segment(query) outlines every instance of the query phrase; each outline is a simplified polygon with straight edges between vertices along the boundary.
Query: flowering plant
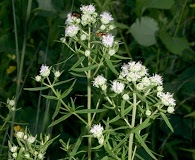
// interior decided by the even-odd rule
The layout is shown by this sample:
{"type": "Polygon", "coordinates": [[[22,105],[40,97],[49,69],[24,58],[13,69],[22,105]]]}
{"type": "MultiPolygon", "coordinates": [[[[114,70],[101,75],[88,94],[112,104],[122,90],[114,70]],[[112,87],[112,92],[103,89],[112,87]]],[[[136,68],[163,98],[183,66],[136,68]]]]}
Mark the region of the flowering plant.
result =
{"type": "MultiPolygon", "coordinates": [[[[122,64],[122,59],[129,59],[116,54],[119,47],[120,41],[116,40],[114,35],[115,31],[114,19],[110,13],[106,11],[99,14],[97,13],[94,5],[89,5],[83,5],[79,8],[81,13],[69,13],[65,22],[65,31],[64,36],[60,38],[59,42],[66,45],[74,54],[68,58],[76,56],[77,60],[69,70],[74,77],[68,80],[59,81],[63,71],[56,70],[53,66],[42,65],[40,69],[40,74],[34,77],[36,82],[41,83],[42,87],[30,88],[25,89],[32,91],[40,91],[49,89],[53,92],[47,95],[43,94],[41,95],[49,100],[54,101],[56,105],[52,117],[51,124],[47,127],[54,127],[58,124],[66,121],[69,117],[74,116],[80,121],[79,124],[82,133],[72,145],[70,138],[66,143],[62,138],[60,141],[62,145],[62,149],[67,152],[64,158],[73,159],[100,159],[104,160],[109,159],[124,159],[132,160],[136,158],[142,159],[142,155],[137,153],[140,145],[151,158],[157,159],[154,154],[150,149],[147,144],[148,131],[147,130],[154,120],[158,118],[162,118],[172,132],[173,130],[166,114],[174,112],[175,102],[172,94],[168,92],[164,92],[163,85],[163,81],[161,76],[157,74],[150,76],[146,67],[140,62],[131,61],[126,64],[122,64]],[[77,100],[68,96],[80,78],[84,78],[86,82],[86,93],[82,96],[86,98],[84,104],[78,105],[77,100]],[[59,91],[58,86],[67,83],[71,83],[68,88],[59,91]],[[108,70],[112,71],[113,75],[108,75],[108,70]],[[121,71],[118,72],[119,66],[121,66],[121,71]]],[[[41,150],[38,151],[37,145],[32,145],[36,142],[36,137],[32,136],[26,132],[16,132],[17,141],[21,148],[20,150],[15,144],[9,143],[10,151],[10,157],[15,158],[19,155],[25,156],[27,159],[27,154],[33,158],[43,159],[45,153],[48,146],[54,139],[50,141],[45,141],[41,138],[39,145],[46,145],[43,151],[41,150]]]]}

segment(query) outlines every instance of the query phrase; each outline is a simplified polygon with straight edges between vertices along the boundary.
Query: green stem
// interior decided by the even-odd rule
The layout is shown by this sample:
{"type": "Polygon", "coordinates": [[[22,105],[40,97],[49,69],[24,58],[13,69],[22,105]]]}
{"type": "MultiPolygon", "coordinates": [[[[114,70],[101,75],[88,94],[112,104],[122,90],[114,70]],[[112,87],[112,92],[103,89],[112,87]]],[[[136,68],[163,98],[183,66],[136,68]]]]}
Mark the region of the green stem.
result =
{"type": "MultiPolygon", "coordinates": [[[[133,109],[132,114],[131,127],[133,128],[135,125],[136,112],[137,106],[137,102],[135,101],[137,101],[136,97],[136,93],[133,93],[133,109]]],[[[128,160],[134,160],[132,159],[133,157],[133,145],[134,133],[131,133],[129,139],[129,149],[128,156],[128,160]]]]}
{"type": "MultiPolygon", "coordinates": [[[[89,70],[87,74],[87,109],[91,109],[91,70],[89,70]]],[[[91,137],[88,137],[88,160],[91,160],[91,137]]],[[[91,34],[90,36],[91,31],[91,27],[89,25],[89,31],[88,38],[89,36],[88,41],[88,47],[89,51],[91,47],[90,41],[92,40],[90,38],[91,34]]],[[[91,125],[91,113],[89,113],[87,114],[88,120],[88,126],[90,129],[91,125]]],[[[92,65],[91,64],[90,55],[88,58],[88,66],[92,65]]]]}
{"type": "Polygon", "coordinates": [[[179,29],[180,25],[184,12],[184,10],[186,6],[188,0],[186,0],[183,6],[179,19],[176,30],[175,29],[174,37],[175,37],[179,29]]]}
{"type": "MultiPolygon", "coordinates": [[[[26,18],[24,30],[24,37],[22,51],[21,58],[19,54],[18,42],[17,27],[16,22],[15,9],[14,0],[12,0],[13,16],[14,20],[14,24],[15,36],[16,44],[17,66],[17,76],[16,85],[17,83],[16,90],[16,103],[15,107],[17,108],[17,103],[20,96],[21,84],[22,78],[22,74],[24,62],[24,59],[26,51],[27,30],[27,26],[28,20],[30,16],[31,8],[32,4],[32,0],[29,0],[28,2],[26,18]]],[[[10,138],[11,143],[13,139],[13,129],[14,123],[12,123],[11,125],[10,138]]],[[[12,122],[16,121],[15,120],[15,112],[13,112],[12,118],[12,122]]]]}

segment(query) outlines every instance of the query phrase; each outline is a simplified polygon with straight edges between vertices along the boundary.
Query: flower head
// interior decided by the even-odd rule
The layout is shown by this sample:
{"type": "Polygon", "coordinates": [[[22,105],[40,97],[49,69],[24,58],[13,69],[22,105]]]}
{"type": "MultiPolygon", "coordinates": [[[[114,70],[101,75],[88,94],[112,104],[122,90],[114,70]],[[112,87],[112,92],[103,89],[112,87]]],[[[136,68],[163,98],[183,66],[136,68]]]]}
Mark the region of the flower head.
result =
{"type": "Polygon", "coordinates": [[[93,86],[94,86],[98,88],[102,88],[100,89],[104,90],[108,87],[106,87],[106,81],[108,80],[101,75],[98,75],[95,79],[94,77],[93,86]]]}
{"type": "Polygon", "coordinates": [[[13,153],[17,151],[18,147],[16,146],[12,146],[10,149],[11,153],[12,151],[13,153]]]}
{"type": "Polygon", "coordinates": [[[173,95],[168,92],[166,93],[162,93],[160,96],[160,98],[162,102],[165,106],[170,106],[174,107],[176,105],[175,102],[175,98],[174,100],[173,95]]]}
{"type": "Polygon", "coordinates": [[[40,71],[40,75],[44,77],[48,77],[50,73],[50,68],[48,66],[44,65],[42,65],[40,71]]]}
{"type": "Polygon", "coordinates": [[[158,85],[162,85],[162,80],[163,80],[161,76],[157,74],[156,74],[151,77],[150,78],[152,84],[156,86],[158,85]]]}
{"type": "Polygon", "coordinates": [[[65,30],[65,36],[70,37],[71,37],[75,36],[78,32],[79,31],[79,27],[75,25],[72,25],[68,26],[65,30]]]}
{"type": "Polygon", "coordinates": [[[35,78],[36,81],[39,82],[41,81],[41,76],[37,75],[35,78]]]}
{"type": "Polygon", "coordinates": [[[95,13],[95,9],[94,5],[90,4],[91,5],[82,5],[80,8],[80,9],[83,13],[84,14],[94,14],[95,13]]]}
{"type": "Polygon", "coordinates": [[[94,138],[98,138],[102,137],[103,133],[102,133],[104,129],[101,125],[102,124],[95,124],[97,125],[93,125],[90,130],[90,133],[93,134],[94,138]]]}
{"type": "Polygon", "coordinates": [[[174,107],[170,106],[167,108],[167,112],[171,114],[175,111],[174,107]]]}
{"type": "Polygon", "coordinates": [[[122,82],[114,81],[113,81],[111,89],[112,90],[116,93],[118,94],[122,93],[125,87],[125,86],[122,82]]]}
{"type": "Polygon", "coordinates": [[[102,42],[105,47],[112,47],[113,45],[114,40],[114,36],[110,35],[112,34],[106,34],[108,35],[104,35],[102,38],[102,42]]]}
{"type": "Polygon", "coordinates": [[[27,140],[28,142],[32,144],[33,143],[35,142],[36,138],[32,136],[30,136],[27,140]]]}
{"type": "Polygon", "coordinates": [[[103,24],[108,24],[111,20],[112,22],[113,18],[110,13],[106,12],[102,12],[104,13],[100,14],[101,19],[100,17],[100,19],[103,24]]]}
{"type": "Polygon", "coordinates": [[[58,78],[59,78],[61,74],[60,71],[55,71],[54,74],[55,77],[58,78]]]}
{"type": "Polygon", "coordinates": [[[75,16],[74,17],[72,13],[68,13],[70,14],[67,14],[67,18],[65,22],[65,24],[79,24],[80,22],[80,18],[79,18],[75,16]]]}

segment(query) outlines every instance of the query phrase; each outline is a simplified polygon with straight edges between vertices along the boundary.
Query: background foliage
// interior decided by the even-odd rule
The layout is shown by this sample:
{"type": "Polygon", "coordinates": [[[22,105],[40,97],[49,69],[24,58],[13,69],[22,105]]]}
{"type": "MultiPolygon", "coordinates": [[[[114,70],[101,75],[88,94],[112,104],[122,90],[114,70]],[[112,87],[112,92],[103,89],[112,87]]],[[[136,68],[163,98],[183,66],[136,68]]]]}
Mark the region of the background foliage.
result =
{"type": "MultiPolygon", "coordinates": [[[[193,145],[195,141],[195,111],[194,107],[195,99],[195,22],[195,8],[192,0],[158,0],[154,1],[150,0],[87,0],[80,0],[76,1],[66,0],[49,0],[45,1],[39,0],[35,1],[19,0],[2,0],[0,3],[0,101],[5,102],[8,97],[16,96],[17,106],[20,110],[16,112],[15,121],[8,124],[6,129],[0,133],[0,155],[6,158],[7,142],[5,139],[5,135],[10,132],[13,123],[28,126],[33,134],[44,132],[51,133],[53,137],[60,134],[60,138],[66,141],[70,138],[74,141],[80,134],[81,131],[77,121],[72,117],[53,128],[46,128],[52,122],[51,117],[55,108],[53,102],[42,99],[39,92],[31,92],[23,90],[24,87],[35,87],[39,85],[31,78],[38,74],[41,64],[54,65],[58,68],[65,70],[61,79],[67,79],[74,76],[67,72],[71,66],[75,63],[74,58],[64,61],[73,54],[69,49],[56,41],[64,34],[64,30],[63,26],[68,12],[79,10],[80,4],[86,4],[93,3],[99,12],[107,10],[113,14],[116,22],[118,29],[115,35],[117,39],[123,42],[119,49],[118,54],[132,59],[136,61],[142,61],[149,69],[150,73],[154,72],[160,74],[164,77],[165,87],[167,91],[173,92],[177,102],[176,113],[172,115],[170,120],[175,131],[172,134],[163,122],[156,121],[150,129],[151,146],[154,151],[163,155],[160,159],[171,159],[175,160],[184,159],[186,160],[195,159],[195,146],[193,145]],[[61,66],[57,64],[63,62],[61,66]]],[[[85,79],[80,78],[75,86],[73,91],[70,96],[75,97],[80,100],[78,105],[85,103],[85,97],[79,96],[86,91],[82,86],[87,83],[85,79]]],[[[51,145],[47,156],[53,159],[62,158],[64,153],[59,148],[61,144],[57,141],[51,145]],[[55,158],[53,157],[55,152],[55,158]]],[[[1,107],[0,112],[5,118],[7,113],[5,108],[1,107]]],[[[151,159],[146,155],[145,159],[151,159]]],[[[69,86],[63,86],[65,89],[69,86]]]]}

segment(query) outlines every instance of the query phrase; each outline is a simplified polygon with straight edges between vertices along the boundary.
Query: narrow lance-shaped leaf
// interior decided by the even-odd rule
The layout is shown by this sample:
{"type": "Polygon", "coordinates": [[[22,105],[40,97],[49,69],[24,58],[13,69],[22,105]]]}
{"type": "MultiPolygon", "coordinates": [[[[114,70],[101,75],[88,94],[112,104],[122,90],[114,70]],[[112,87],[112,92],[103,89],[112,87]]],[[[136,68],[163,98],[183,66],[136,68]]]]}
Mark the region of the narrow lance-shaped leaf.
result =
{"type": "Polygon", "coordinates": [[[161,116],[171,131],[174,132],[174,131],[171,124],[170,123],[167,117],[164,113],[160,112],[161,116]]]}
{"type": "Polygon", "coordinates": [[[105,60],[108,66],[113,73],[117,75],[119,74],[117,70],[115,68],[110,59],[106,58],[105,59],[105,60]]]}
{"type": "Polygon", "coordinates": [[[153,154],[152,152],[147,146],[142,138],[139,133],[135,133],[136,137],[138,141],[148,154],[155,160],[157,160],[157,159],[153,154]]]}
{"type": "Polygon", "coordinates": [[[65,120],[71,116],[72,114],[73,113],[69,113],[65,115],[51,123],[48,127],[50,127],[54,126],[59,123],[65,120]]]}
{"type": "Polygon", "coordinates": [[[91,65],[86,67],[80,68],[76,68],[70,70],[74,71],[79,72],[84,72],[90,70],[92,70],[98,67],[99,64],[93,64],[95,65],[91,65]]]}
{"type": "Polygon", "coordinates": [[[81,64],[85,58],[83,55],[82,57],[80,57],[78,61],[69,69],[72,70],[81,64]]]}
{"type": "Polygon", "coordinates": [[[60,100],[58,100],[55,110],[54,115],[53,113],[52,119],[54,119],[57,115],[59,112],[61,105],[61,104],[60,100]]]}

